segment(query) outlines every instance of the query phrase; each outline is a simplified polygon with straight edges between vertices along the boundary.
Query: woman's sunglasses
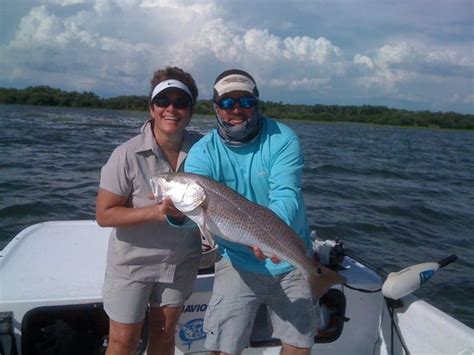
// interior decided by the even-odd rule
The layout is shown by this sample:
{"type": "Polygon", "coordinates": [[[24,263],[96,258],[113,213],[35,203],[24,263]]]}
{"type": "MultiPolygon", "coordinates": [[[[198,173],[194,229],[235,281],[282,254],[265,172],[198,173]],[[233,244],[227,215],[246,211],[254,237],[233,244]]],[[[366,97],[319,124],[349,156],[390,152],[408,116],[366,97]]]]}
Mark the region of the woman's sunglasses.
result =
{"type": "Polygon", "coordinates": [[[165,108],[171,105],[178,109],[185,109],[189,107],[191,103],[189,99],[183,97],[179,97],[173,100],[165,96],[166,97],[159,97],[154,99],[153,102],[155,105],[161,108],[165,108]]]}
{"type": "Polygon", "coordinates": [[[221,99],[217,102],[218,107],[225,110],[229,110],[234,108],[236,103],[238,102],[241,108],[245,108],[246,109],[254,107],[256,104],[257,100],[255,97],[251,96],[244,96],[237,99],[230,97],[225,97],[221,99]]]}

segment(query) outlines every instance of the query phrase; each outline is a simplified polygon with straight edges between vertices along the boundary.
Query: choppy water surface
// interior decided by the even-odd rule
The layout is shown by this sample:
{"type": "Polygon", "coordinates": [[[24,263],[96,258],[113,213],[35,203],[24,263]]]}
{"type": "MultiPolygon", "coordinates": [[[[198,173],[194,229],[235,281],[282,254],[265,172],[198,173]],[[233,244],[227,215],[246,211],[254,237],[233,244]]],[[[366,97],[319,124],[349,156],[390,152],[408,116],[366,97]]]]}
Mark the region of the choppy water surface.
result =
{"type": "MultiPolygon", "coordinates": [[[[293,121],[288,123],[300,136],[305,154],[304,191],[311,226],[317,230],[320,237],[343,240],[350,251],[374,265],[390,272],[421,262],[437,260],[455,252],[460,260],[437,273],[417,294],[474,328],[474,285],[472,277],[474,273],[474,132],[385,127],[356,124],[325,124],[293,121]]],[[[145,113],[116,111],[0,105],[0,249],[23,228],[35,223],[51,220],[94,219],[94,206],[100,170],[114,147],[136,134],[146,117],[145,113]]],[[[215,125],[212,119],[197,117],[192,122],[191,129],[206,132],[215,125]]]]}

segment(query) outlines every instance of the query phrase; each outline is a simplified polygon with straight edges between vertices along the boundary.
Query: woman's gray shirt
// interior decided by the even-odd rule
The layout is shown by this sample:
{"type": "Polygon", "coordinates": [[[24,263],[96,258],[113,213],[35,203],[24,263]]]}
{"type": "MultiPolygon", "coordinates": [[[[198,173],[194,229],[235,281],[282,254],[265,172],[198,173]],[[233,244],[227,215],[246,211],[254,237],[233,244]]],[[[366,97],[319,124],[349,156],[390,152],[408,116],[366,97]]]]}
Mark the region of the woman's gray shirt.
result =
{"type": "MultiPolygon", "coordinates": [[[[106,273],[115,275],[134,280],[170,283],[174,281],[176,266],[185,263],[189,264],[189,268],[197,268],[201,255],[201,240],[199,230],[195,228],[177,228],[169,225],[167,221],[157,221],[130,226],[113,228],[109,241],[106,268],[106,273]]],[[[149,180],[156,174],[173,171],[171,167],[164,158],[162,152],[153,135],[152,126],[149,120],[142,128],[142,132],[115,149],[101,171],[100,188],[120,196],[128,196],[126,207],[141,207],[153,205],[155,201],[149,198],[152,192],[149,180]]],[[[201,136],[196,133],[185,132],[184,141],[179,154],[177,170],[182,170],[184,161],[190,148],[201,136]]]]}

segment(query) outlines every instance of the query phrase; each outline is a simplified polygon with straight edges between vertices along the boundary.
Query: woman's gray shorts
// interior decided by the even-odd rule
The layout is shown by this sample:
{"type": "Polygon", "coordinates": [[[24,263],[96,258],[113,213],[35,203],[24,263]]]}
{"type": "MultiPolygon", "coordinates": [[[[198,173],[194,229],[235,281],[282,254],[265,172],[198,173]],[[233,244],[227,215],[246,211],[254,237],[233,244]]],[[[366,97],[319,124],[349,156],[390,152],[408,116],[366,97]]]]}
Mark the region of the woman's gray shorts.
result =
{"type": "Polygon", "coordinates": [[[115,275],[110,275],[106,273],[103,288],[103,299],[104,309],[110,319],[122,323],[132,324],[140,322],[144,320],[148,309],[148,304],[151,307],[160,307],[164,306],[181,307],[192,292],[197,272],[197,267],[195,271],[191,268],[188,272],[176,274],[176,280],[172,283],[164,283],[132,280],[115,275]]]}
{"type": "Polygon", "coordinates": [[[241,271],[237,271],[227,259],[223,258],[215,264],[216,273],[213,293],[206,314],[204,327],[207,334],[205,346],[208,350],[232,353],[240,353],[249,343],[255,317],[259,308],[264,303],[267,307],[273,329],[273,337],[280,339],[283,343],[302,348],[311,348],[319,321],[319,309],[311,294],[309,286],[307,282],[299,271],[295,270],[283,275],[273,276],[241,271]]]}

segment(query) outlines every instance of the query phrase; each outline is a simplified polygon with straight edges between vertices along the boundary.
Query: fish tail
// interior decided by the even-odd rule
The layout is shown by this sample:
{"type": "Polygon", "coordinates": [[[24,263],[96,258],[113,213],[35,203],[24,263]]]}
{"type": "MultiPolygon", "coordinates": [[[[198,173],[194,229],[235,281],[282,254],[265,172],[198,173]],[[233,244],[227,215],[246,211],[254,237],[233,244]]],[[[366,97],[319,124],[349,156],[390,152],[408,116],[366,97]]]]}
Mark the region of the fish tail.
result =
{"type": "Polygon", "coordinates": [[[344,278],[334,271],[321,265],[317,267],[316,272],[312,273],[308,276],[308,280],[313,297],[318,299],[324,295],[332,286],[343,283],[345,281],[344,278]]]}
{"type": "Polygon", "coordinates": [[[320,276],[316,274],[313,274],[309,276],[308,280],[312,294],[315,299],[319,299],[322,295],[324,295],[331,286],[323,281],[324,281],[320,276]]]}

